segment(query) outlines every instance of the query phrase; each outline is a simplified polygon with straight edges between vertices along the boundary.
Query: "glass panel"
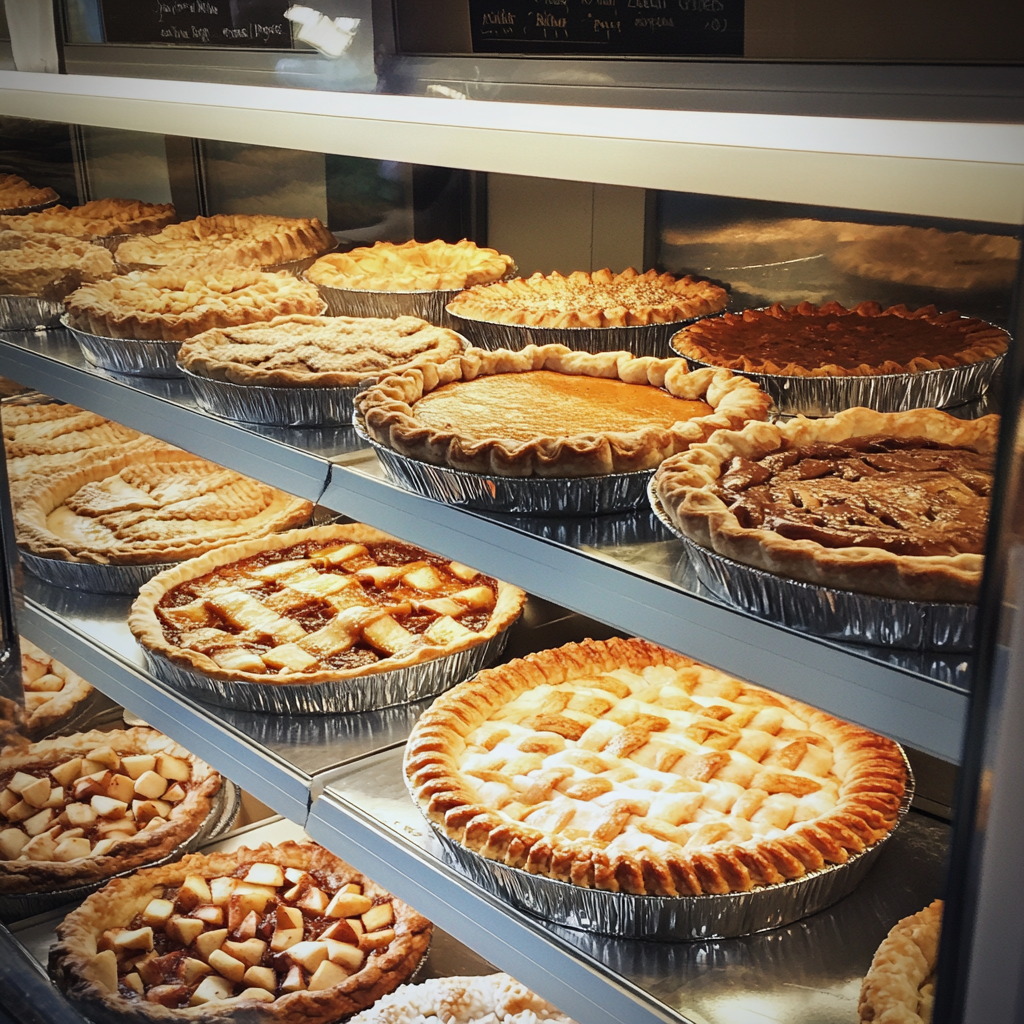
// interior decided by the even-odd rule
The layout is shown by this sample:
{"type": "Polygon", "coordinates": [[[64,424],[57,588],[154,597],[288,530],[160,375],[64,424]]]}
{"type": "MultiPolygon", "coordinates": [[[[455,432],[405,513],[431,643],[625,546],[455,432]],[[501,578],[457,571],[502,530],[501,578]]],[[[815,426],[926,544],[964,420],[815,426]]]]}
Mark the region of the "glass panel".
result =
{"type": "Polygon", "coordinates": [[[168,203],[172,201],[164,136],[155,134],[91,127],[81,128],[88,171],[89,191],[92,198],[115,197],[129,198],[151,203],[168,203]]]}

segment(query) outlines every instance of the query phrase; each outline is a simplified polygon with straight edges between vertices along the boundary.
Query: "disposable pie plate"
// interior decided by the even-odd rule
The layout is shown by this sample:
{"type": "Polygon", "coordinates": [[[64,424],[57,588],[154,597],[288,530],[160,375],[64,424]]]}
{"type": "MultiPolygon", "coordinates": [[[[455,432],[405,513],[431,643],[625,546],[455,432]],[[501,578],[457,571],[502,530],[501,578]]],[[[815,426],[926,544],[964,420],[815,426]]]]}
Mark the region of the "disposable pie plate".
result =
{"type": "Polygon", "coordinates": [[[11,208],[0,209],[0,216],[18,216],[38,212],[51,207],[60,202],[58,197],[44,203],[26,206],[11,208]]]}
{"type": "Polygon", "coordinates": [[[38,327],[52,326],[58,324],[64,311],[64,302],[29,296],[0,294],[0,330],[33,330],[38,327]]]}
{"type": "Polygon", "coordinates": [[[93,593],[136,595],[143,584],[160,572],[172,567],[175,563],[162,563],[125,565],[76,562],[44,557],[19,549],[19,557],[27,570],[47,583],[62,588],[93,593]]]}
{"type": "Polygon", "coordinates": [[[652,508],[663,524],[684,542],[687,559],[700,582],[720,600],[726,601],[762,618],[802,632],[829,639],[919,651],[969,652],[974,648],[977,605],[964,603],[916,602],[824,587],[783,577],[734,561],[695,543],[678,530],[661,503],[651,481],[648,494],[652,508]]]}
{"type": "Polygon", "coordinates": [[[60,319],[60,324],[72,333],[87,360],[100,368],[119,373],[140,376],[165,378],[182,376],[175,358],[182,342],[176,341],[112,338],[85,332],[72,325],[69,315],[65,313],[60,319]]]}

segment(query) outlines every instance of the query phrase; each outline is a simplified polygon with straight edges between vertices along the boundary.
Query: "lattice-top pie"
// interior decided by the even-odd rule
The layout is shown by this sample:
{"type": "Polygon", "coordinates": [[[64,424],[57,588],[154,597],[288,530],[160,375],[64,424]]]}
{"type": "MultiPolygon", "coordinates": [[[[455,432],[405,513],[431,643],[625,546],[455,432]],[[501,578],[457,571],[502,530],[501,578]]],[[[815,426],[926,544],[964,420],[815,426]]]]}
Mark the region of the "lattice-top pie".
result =
{"type": "Polygon", "coordinates": [[[105,337],[158,340],[182,340],[211,329],[272,320],[279,316],[293,314],[320,315],[326,308],[315,288],[286,272],[270,273],[218,263],[171,267],[148,272],[135,272],[80,288],[65,300],[73,327],[105,337]]]}
{"type": "Polygon", "coordinates": [[[0,227],[9,228],[22,233],[40,232],[61,234],[82,238],[95,238],[126,234],[147,234],[157,232],[174,221],[176,214],[172,204],[154,204],[122,199],[99,199],[71,208],[60,205],[26,215],[0,217],[0,227]]]}
{"type": "Polygon", "coordinates": [[[42,892],[87,884],[165,856],[193,835],[210,812],[212,799],[221,787],[220,775],[155,729],[135,728],[124,731],[93,731],[39,741],[26,747],[4,749],[0,774],[0,893],[42,892]]]}
{"type": "Polygon", "coordinates": [[[410,977],[430,944],[431,925],[425,918],[324,849],[312,843],[289,842],[233,852],[188,856],[175,864],[143,870],[130,877],[114,880],[64,919],[50,962],[51,971],[71,1000],[99,1022],[234,1021],[246,1024],[276,1021],[327,1024],[369,1006],[410,977]]]}
{"type": "Polygon", "coordinates": [[[318,682],[403,667],[468,649],[493,637],[517,620],[526,598],[522,591],[466,566],[399,541],[372,528],[355,524],[323,526],[223,548],[161,573],[142,588],[128,620],[134,635],[147,649],[214,678],[263,683],[318,682]]]}
{"type": "Polygon", "coordinates": [[[243,266],[257,265],[266,267],[309,258],[323,253],[336,246],[336,240],[318,218],[289,218],[266,215],[225,214],[198,218],[169,226],[151,237],[128,240],[116,249],[118,261],[123,265],[154,267],[178,263],[182,261],[215,259],[243,266]]]}
{"type": "Polygon", "coordinates": [[[211,330],[186,341],[178,352],[178,362],[192,373],[237,384],[282,387],[351,387],[386,370],[400,370],[426,362],[439,363],[463,351],[463,338],[449,330],[437,327],[415,317],[403,316],[395,319],[294,316],[257,324],[211,330]]]}
{"type": "Polygon", "coordinates": [[[716,285],[689,277],[677,278],[651,270],[641,274],[630,268],[618,275],[605,268],[593,273],[575,272],[566,277],[555,271],[547,276],[537,272],[529,278],[476,286],[455,297],[447,307],[450,312],[470,319],[557,328],[597,328],[674,322],[721,311],[727,303],[727,293],[716,285]]]}
{"type": "Polygon", "coordinates": [[[29,641],[21,636],[20,641],[23,686],[26,717],[24,726],[26,734],[37,734],[57,723],[71,713],[77,704],[88,697],[94,691],[90,684],[29,641]]]}
{"type": "Polygon", "coordinates": [[[457,243],[448,243],[439,239],[426,243],[411,241],[401,244],[377,242],[371,247],[359,247],[344,253],[330,254],[319,259],[306,273],[308,279],[319,285],[344,289],[392,291],[456,290],[500,280],[514,267],[512,258],[489,248],[482,248],[465,239],[457,243]]]}
{"type": "Polygon", "coordinates": [[[901,750],[894,742],[642,640],[574,643],[485,671],[438,698],[413,729],[406,748],[405,770],[416,800],[427,817],[451,839],[484,858],[585,887],[666,896],[742,891],[803,876],[828,864],[841,864],[885,837],[896,824],[907,777],[901,750]]]}
{"type": "Polygon", "coordinates": [[[33,186],[20,176],[12,174],[0,174],[0,211],[20,209],[31,206],[41,205],[56,200],[58,196],[57,192],[51,188],[47,187],[42,188],[33,186]]]}
{"type": "Polygon", "coordinates": [[[59,234],[36,234],[24,235],[9,231],[0,231],[0,293],[39,297],[55,301],[60,300],[83,284],[110,278],[116,273],[113,258],[106,248],[81,239],[59,234]]]}

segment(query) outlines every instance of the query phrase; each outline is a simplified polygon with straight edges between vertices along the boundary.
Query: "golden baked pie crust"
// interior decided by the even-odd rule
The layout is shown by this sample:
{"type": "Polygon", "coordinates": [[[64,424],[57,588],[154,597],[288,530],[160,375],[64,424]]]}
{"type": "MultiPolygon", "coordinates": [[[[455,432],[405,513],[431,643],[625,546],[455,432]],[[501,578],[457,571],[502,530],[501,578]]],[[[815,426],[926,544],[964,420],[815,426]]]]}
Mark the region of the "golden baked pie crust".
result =
{"type": "Polygon", "coordinates": [[[12,174],[0,174],[0,211],[21,209],[27,207],[40,205],[51,202],[59,198],[58,193],[50,187],[37,187],[32,185],[20,176],[12,174]]]}
{"type": "Polygon", "coordinates": [[[26,716],[24,729],[28,734],[38,734],[57,724],[74,710],[75,706],[92,694],[94,687],[22,636],[20,643],[26,716]],[[35,686],[39,679],[48,676],[55,676],[64,683],[58,691],[40,690],[35,686]]]}
{"type": "Polygon", "coordinates": [[[99,199],[71,208],[59,204],[40,211],[19,216],[0,218],[0,226],[24,233],[40,232],[64,234],[82,238],[97,238],[125,234],[147,234],[157,232],[177,219],[173,204],[151,204],[133,200],[115,199],[99,199]]]}
{"type": "Polygon", "coordinates": [[[0,293],[44,298],[53,301],[59,301],[83,284],[110,278],[116,273],[113,258],[106,248],[78,238],[56,234],[39,234],[21,235],[15,232],[2,231],[0,235],[0,293]]]}

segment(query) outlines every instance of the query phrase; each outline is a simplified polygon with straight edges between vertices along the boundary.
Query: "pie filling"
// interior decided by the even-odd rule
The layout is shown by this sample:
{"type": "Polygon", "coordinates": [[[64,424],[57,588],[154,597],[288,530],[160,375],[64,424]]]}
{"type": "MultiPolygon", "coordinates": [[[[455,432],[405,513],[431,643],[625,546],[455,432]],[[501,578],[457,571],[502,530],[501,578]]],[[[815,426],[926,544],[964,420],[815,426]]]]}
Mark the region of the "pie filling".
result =
{"type": "Polygon", "coordinates": [[[607,379],[541,370],[520,373],[495,374],[445,385],[419,399],[413,407],[416,420],[427,427],[454,432],[476,441],[499,437],[526,442],[541,436],[570,437],[619,431],[625,432],[654,427],[670,428],[674,423],[712,414],[712,408],[707,403],[676,398],[662,389],[607,379]]]}
{"type": "Polygon", "coordinates": [[[755,462],[734,456],[713,490],[746,529],[766,529],[792,540],[811,540],[829,548],[868,547],[911,556],[983,554],[994,468],[991,456],[923,438],[872,436],[832,443],[818,442],[766,456],[755,462]]]}
{"type": "Polygon", "coordinates": [[[46,705],[55,700],[63,693],[67,695],[78,694],[83,698],[92,692],[92,687],[21,636],[20,641],[21,651],[22,679],[26,711],[32,716],[46,705]]]}
{"type": "Polygon", "coordinates": [[[228,671],[262,674],[312,673],[328,669],[346,670],[366,666],[424,645],[445,646],[473,636],[486,628],[496,603],[497,581],[461,564],[396,541],[354,543],[308,541],[285,549],[254,555],[173,587],[161,600],[155,610],[169,644],[203,653],[228,671]]]}

